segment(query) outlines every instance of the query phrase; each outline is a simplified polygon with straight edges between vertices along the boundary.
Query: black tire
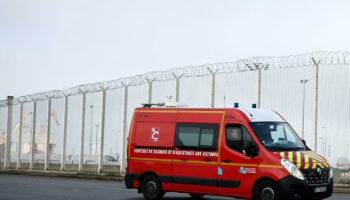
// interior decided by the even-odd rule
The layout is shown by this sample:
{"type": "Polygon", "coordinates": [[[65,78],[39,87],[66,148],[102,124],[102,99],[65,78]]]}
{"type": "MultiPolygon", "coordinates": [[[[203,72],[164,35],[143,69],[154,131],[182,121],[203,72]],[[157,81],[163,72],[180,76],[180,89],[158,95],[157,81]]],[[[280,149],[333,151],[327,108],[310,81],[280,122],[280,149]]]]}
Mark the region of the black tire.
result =
{"type": "Polygon", "coordinates": [[[147,175],[143,180],[142,182],[141,189],[143,195],[146,200],[158,200],[162,198],[165,193],[162,189],[161,183],[159,179],[154,175],[147,175]]]}
{"type": "Polygon", "coordinates": [[[202,199],[202,198],[204,195],[205,194],[201,194],[189,193],[190,196],[194,199],[202,199]]]}
{"type": "Polygon", "coordinates": [[[278,200],[282,199],[280,190],[278,186],[275,182],[268,180],[266,180],[261,182],[255,187],[254,194],[254,200],[278,200]]]}

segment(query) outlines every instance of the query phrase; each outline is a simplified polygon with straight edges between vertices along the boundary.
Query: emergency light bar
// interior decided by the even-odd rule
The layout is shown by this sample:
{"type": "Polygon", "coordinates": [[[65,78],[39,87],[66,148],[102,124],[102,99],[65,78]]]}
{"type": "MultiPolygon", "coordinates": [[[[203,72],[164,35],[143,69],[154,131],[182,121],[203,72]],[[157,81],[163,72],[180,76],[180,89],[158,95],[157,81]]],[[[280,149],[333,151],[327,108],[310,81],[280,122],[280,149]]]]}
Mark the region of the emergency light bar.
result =
{"type": "MultiPolygon", "coordinates": [[[[236,103],[238,102],[234,103],[234,108],[239,108],[240,106],[239,107],[240,103],[236,103]]],[[[252,108],[257,108],[257,104],[253,103],[255,104],[252,104],[252,108]]],[[[243,105],[242,107],[244,108],[243,105]]]]}
{"type": "MultiPolygon", "coordinates": [[[[252,118],[253,118],[253,114],[252,113],[247,110],[249,109],[247,109],[241,104],[237,102],[235,103],[234,104],[234,108],[238,108],[247,114],[252,118]]],[[[254,106],[254,105],[253,103],[252,108],[254,108],[256,108],[256,104],[255,107],[254,106]]]]}

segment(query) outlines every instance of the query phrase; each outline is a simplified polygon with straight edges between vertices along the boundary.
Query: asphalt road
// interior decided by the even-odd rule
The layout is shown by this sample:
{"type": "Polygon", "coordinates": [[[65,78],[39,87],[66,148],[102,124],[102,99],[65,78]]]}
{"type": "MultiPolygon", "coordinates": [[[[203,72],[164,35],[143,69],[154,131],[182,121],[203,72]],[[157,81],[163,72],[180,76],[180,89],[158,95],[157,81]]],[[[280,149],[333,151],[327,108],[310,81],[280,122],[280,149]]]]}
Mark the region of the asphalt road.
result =
{"type": "MultiPolygon", "coordinates": [[[[124,189],[124,185],[123,182],[111,181],[101,181],[77,179],[50,177],[27,176],[15,175],[10,175],[0,174],[0,200],[25,200],[29,199],[34,200],[87,200],[91,199],[112,200],[143,200],[142,195],[138,194],[136,190],[130,190],[124,189]]],[[[189,200],[190,198],[187,194],[167,193],[164,198],[164,200],[189,200]]],[[[329,199],[336,200],[350,199],[350,194],[335,194],[329,199]]],[[[206,199],[225,200],[232,199],[234,198],[230,198],[211,196],[206,196],[206,199]]]]}

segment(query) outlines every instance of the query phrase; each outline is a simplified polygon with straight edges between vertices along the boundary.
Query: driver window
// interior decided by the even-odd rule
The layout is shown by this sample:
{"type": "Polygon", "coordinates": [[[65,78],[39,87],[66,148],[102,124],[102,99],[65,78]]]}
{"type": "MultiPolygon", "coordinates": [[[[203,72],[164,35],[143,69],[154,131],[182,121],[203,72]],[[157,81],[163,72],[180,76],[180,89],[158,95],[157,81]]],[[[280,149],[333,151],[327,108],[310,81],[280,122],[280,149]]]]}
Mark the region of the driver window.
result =
{"type": "Polygon", "coordinates": [[[253,142],[253,140],[248,131],[244,126],[237,124],[233,124],[235,125],[227,125],[226,128],[226,141],[228,146],[232,149],[241,153],[245,154],[245,152],[244,150],[247,145],[252,142],[253,142]]]}

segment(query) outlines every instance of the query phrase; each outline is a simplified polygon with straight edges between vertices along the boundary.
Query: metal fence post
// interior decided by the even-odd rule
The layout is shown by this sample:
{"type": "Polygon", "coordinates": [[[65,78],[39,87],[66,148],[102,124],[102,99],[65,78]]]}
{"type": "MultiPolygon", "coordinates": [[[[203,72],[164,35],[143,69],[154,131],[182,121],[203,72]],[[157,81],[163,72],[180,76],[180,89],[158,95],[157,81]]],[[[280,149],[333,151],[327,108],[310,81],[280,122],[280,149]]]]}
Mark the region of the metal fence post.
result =
{"type": "Polygon", "coordinates": [[[269,68],[269,64],[259,63],[251,63],[254,65],[248,64],[246,65],[247,69],[251,70],[252,71],[257,71],[257,108],[260,108],[261,106],[261,87],[262,83],[261,80],[262,74],[262,70],[267,70],[269,68]]]}
{"type": "Polygon", "coordinates": [[[98,174],[100,174],[103,169],[104,153],[104,137],[105,125],[106,107],[106,89],[103,89],[102,106],[102,115],[101,128],[100,145],[100,154],[98,166],[98,174]]]}
{"type": "Polygon", "coordinates": [[[146,79],[148,83],[148,103],[152,103],[152,99],[153,89],[153,83],[154,79],[150,79],[146,78],[146,79]]]}
{"type": "Polygon", "coordinates": [[[17,155],[17,164],[16,169],[20,169],[21,167],[21,159],[22,143],[22,132],[23,128],[22,130],[23,120],[23,102],[20,102],[20,113],[19,130],[18,142],[17,155]]]}
{"type": "Polygon", "coordinates": [[[305,123],[305,86],[308,81],[307,79],[303,79],[299,81],[303,84],[303,94],[302,109],[302,139],[305,139],[305,130],[304,132],[305,128],[304,130],[305,125],[304,127],[305,123]]]}
{"type": "Polygon", "coordinates": [[[179,76],[174,73],[173,74],[174,78],[175,76],[176,82],[176,93],[175,98],[176,102],[179,102],[179,94],[180,90],[179,92],[180,88],[180,79],[181,77],[182,79],[183,75],[179,75],[179,76]]]}
{"type": "Polygon", "coordinates": [[[218,70],[216,70],[214,71],[209,68],[208,69],[209,73],[210,71],[211,77],[211,107],[214,108],[215,106],[215,90],[216,78],[216,74],[218,70]]]}
{"type": "Polygon", "coordinates": [[[13,96],[8,96],[7,99],[7,106],[8,110],[7,119],[7,130],[5,148],[4,165],[4,169],[8,168],[10,165],[10,161],[11,157],[10,152],[11,154],[11,145],[12,127],[12,114],[13,96]]]}
{"type": "Polygon", "coordinates": [[[83,168],[84,160],[84,142],[85,124],[85,119],[86,101],[86,93],[84,90],[83,95],[83,97],[82,102],[83,100],[82,108],[81,131],[80,149],[80,154],[79,163],[78,172],[81,172],[83,168]]]}
{"type": "Polygon", "coordinates": [[[50,137],[51,121],[51,111],[52,97],[48,97],[48,108],[47,125],[47,131],[46,140],[46,144],[45,161],[44,170],[45,172],[48,168],[50,156],[50,151],[49,153],[50,147],[50,137]]]}
{"type": "Polygon", "coordinates": [[[257,108],[261,108],[261,74],[262,76],[261,68],[259,68],[257,69],[258,75],[257,85],[258,83],[257,88],[257,97],[258,95],[257,104],[257,108]]]}
{"type": "Polygon", "coordinates": [[[126,144],[127,126],[127,116],[128,98],[128,85],[123,83],[124,87],[124,101],[123,124],[123,129],[122,146],[121,158],[120,165],[120,172],[121,174],[125,173],[126,161],[126,151],[127,153],[126,147],[127,149],[126,144]]]}
{"type": "Polygon", "coordinates": [[[33,112],[32,127],[31,144],[31,152],[30,163],[29,170],[32,170],[33,169],[34,161],[35,145],[35,140],[36,124],[36,115],[37,105],[37,101],[33,99],[33,112]]]}
{"type": "Polygon", "coordinates": [[[90,117],[90,131],[89,146],[89,153],[91,156],[92,152],[92,141],[93,125],[93,105],[91,105],[89,106],[91,110],[90,117]]]}
{"type": "Polygon", "coordinates": [[[318,112],[318,88],[319,70],[319,66],[320,60],[318,61],[316,61],[313,57],[311,58],[314,64],[313,71],[313,82],[312,102],[312,131],[314,134],[314,149],[317,153],[318,151],[317,146],[318,148],[317,142],[318,144],[317,138],[317,134],[318,112]]]}
{"type": "Polygon", "coordinates": [[[66,153],[67,134],[67,128],[68,114],[68,110],[69,96],[67,95],[65,95],[64,99],[64,123],[63,140],[62,156],[61,159],[61,167],[60,171],[64,171],[65,167],[66,153]]]}

